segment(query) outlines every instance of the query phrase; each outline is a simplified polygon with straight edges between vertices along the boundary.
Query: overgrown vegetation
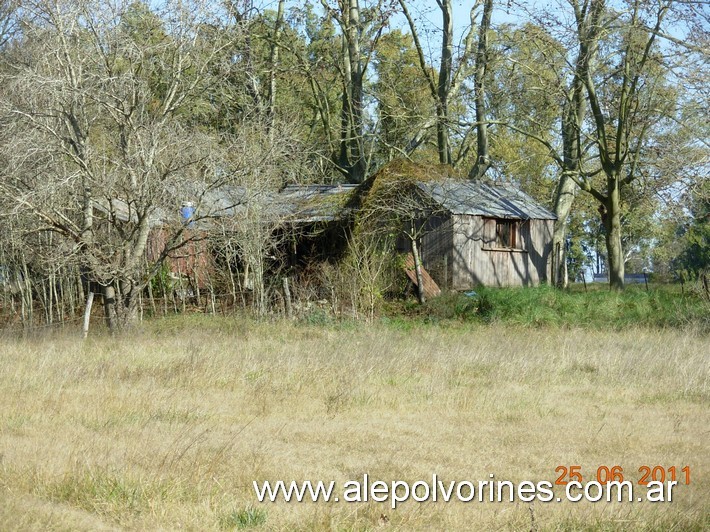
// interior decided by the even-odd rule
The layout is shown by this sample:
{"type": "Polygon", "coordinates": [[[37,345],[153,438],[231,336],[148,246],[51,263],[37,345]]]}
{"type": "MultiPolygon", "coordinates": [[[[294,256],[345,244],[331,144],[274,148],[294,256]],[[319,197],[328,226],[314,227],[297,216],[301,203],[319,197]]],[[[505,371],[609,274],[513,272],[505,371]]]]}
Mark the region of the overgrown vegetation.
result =
{"type": "MultiPolygon", "coordinates": [[[[0,2],[0,297],[3,315],[25,327],[78,322],[96,293],[110,327],[129,326],[145,307],[153,314],[195,306],[215,312],[221,305],[247,307],[261,317],[290,306],[286,286],[295,273],[294,236],[337,217],[315,213],[295,220],[289,206],[273,201],[289,184],[361,184],[359,223],[370,216],[368,242],[360,242],[336,276],[348,277],[361,258],[361,247],[378,249],[354,276],[370,271],[372,277],[341,292],[329,286],[334,311],[373,319],[383,294],[391,290],[380,261],[387,242],[402,235],[410,240],[417,276],[422,277],[416,248],[423,229],[412,220],[429,209],[421,196],[405,194],[415,180],[454,175],[516,184],[559,217],[552,244],[551,282],[563,286],[592,264],[621,289],[624,271],[646,268],[686,281],[707,270],[707,106],[703,98],[708,66],[703,5],[672,0],[565,1],[553,9],[572,24],[558,24],[545,4],[525,3],[511,7],[520,16],[516,23],[502,23],[492,0],[457,6],[449,0],[422,12],[406,1],[227,2],[166,0],[99,2],[87,0],[17,2],[0,2]],[[196,273],[197,263],[211,271],[196,273]]],[[[315,303],[309,298],[291,303],[304,309],[315,303]]],[[[302,293],[318,292],[305,280],[302,293]]]]}

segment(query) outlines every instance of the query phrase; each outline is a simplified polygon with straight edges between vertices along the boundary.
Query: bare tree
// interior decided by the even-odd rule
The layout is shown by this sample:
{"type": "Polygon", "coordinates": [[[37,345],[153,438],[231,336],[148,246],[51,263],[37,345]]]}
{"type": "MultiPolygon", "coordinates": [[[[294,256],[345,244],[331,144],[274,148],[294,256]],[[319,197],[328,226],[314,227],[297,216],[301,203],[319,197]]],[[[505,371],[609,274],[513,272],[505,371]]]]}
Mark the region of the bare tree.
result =
{"type": "Polygon", "coordinates": [[[392,12],[387,0],[378,0],[376,4],[366,9],[361,8],[359,0],[338,0],[333,5],[326,0],[321,0],[321,4],[327,15],[337,22],[341,32],[342,44],[342,62],[339,66],[342,82],[342,100],[340,120],[340,137],[337,158],[337,168],[353,183],[360,183],[365,179],[368,169],[370,157],[365,138],[365,115],[364,86],[367,69],[378,41],[392,12]]]}
{"type": "MultiPolygon", "coordinates": [[[[242,127],[240,133],[226,139],[226,153],[223,170],[227,175],[225,185],[212,191],[207,195],[214,198],[203,206],[216,229],[211,230],[213,244],[222,251],[228,276],[235,296],[237,290],[251,293],[251,304],[256,315],[263,316],[269,311],[270,290],[281,271],[285,243],[293,236],[290,224],[291,206],[284,203],[279,194],[286,182],[294,179],[284,170],[290,166],[293,170],[304,167],[298,160],[308,158],[307,150],[295,140],[291,125],[274,123],[269,119],[270,124],[262,124],[256,121],[242,127]]],[[[298,177],[303,180],[308,180],[308,175],[303,172],[298,177]]]]}
{"type": "Polygon", "coordinates": [[[2,50],[8,42],[15,34],[17,30],[17,17],[16,15],[19,3],[18,0],[0,0],[0,50],[2,50]]]}
{"type": "Polygon", "coordinates": [[[1,182],[0,192],[19,209],[33,215],[37,231],[51,231],[71,244],[67,252],[75,257],[86,278],[103,286],[107,320],[112,329],[128,322],[134,314],[138,296],[170,250],[184,245],[184,227],[176,218],[177,208],[187,196],[199,196],[219,183],[217,142],[207,134],[186,126],[182,114],[198,101],[202,88],[208,81],[208,68],[220,50],[221,42],[201,38],[200,27],[210,21],[209,5],[200,2],[152,4],[153,10],[142,4],[126,2],[107,4],[90,1],[57,3],[40,0],[23,4],[24,27],[22,43],[7,57],[8,68],[3,75],[3,113],[9,124],[8,138],[13,140],[1,146],[10,164],[1,182]],[[145,269],[144,255],[151,228],[160,224],[170,233],[156,262],[145,269]]]}
{"type": "MultiPolygon", "coordinates": [[[[436,118],[437,148],[439,156],[439,162],[443,164],[452,164],[453,160],[451,151],[449,130],[450,124],[449,109],[451,100],[459,91],[462,83],[466,76],[469,61],[473,53],[475,38],[475,21],[480,2],[475,2],[470,11],[471,24],[464,38],[464,47],[455,65],[454,58],[454,44],[453,11],[451,0],[436,0],[442,15],[441,45],[438,74],[435,76],[426,58],[416,22],[410,11],[408,3],[404,0],[399,0],[400,6],[407,20],[418,55],[421,69],[427,81],[431,95],[436,104],[436,118]]],[[[488,21],[490,21],[491,0],[486,0],[486,7],[483,12],[488,14],[488,21]]],[[[420,142],[412,142],[411,147],[417,146],[420,142]]],[[[413,138],[420,138],[422,133],[417,133],[413,138]]]]}

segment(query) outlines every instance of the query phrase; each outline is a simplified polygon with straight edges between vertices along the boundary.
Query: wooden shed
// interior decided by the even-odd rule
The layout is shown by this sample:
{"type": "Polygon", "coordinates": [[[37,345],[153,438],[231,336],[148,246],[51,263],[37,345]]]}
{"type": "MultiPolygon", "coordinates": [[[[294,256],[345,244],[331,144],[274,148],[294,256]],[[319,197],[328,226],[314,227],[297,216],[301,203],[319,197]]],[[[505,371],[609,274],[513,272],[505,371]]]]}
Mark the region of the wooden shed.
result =
{"type": "Polygon", "coordinates": [[[552,245],[552,237],[556,216],[514,186],[445,178],[440,180],[418,182],[417,186],[438,207],[433,215],[423,222],[428,226],[421,239],[420,246],[423,265],[442,288],[465,290],[479,285],[492,286],[532,286],[548,280],[552,245]]]}

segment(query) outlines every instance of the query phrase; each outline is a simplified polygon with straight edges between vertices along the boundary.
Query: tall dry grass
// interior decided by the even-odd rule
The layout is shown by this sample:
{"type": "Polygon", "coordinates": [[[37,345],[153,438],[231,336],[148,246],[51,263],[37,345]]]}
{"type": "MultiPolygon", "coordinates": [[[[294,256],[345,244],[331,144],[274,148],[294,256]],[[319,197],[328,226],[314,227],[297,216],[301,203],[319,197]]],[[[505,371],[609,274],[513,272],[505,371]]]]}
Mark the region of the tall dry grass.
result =
{"type": "Polygon", "coordinates": [[[1,340],[0,347],[0,528],[66,530],[133,529],[222,529],[256,527],[281,530],[359,530],[377,528],[380,514],[386,514],[392,529],[595,529],[700,530],[710,526],[709,338],[677,331],[632,330],[624,332],[534,330],[500,325],[484,326],[426,327],[404,331],[385,326],[329,328],[242,320],[173,319],[154,322],[119,339],[95,338],[82,343],[73,337],[56,335],[34,340],[1,340]],[[691,485],[677,487],[673,503],[403,503],[393,512],[387,504],[257,503],[252,480],[345,480],[369,477],[388,481],[430,479],[433,472],[448,480],[508,479],[512,481],[554,479],[556,466],[579,464],[588,478],[601,465],[621,465],[633,481],[640,465],[692,467],[691,485]]]}

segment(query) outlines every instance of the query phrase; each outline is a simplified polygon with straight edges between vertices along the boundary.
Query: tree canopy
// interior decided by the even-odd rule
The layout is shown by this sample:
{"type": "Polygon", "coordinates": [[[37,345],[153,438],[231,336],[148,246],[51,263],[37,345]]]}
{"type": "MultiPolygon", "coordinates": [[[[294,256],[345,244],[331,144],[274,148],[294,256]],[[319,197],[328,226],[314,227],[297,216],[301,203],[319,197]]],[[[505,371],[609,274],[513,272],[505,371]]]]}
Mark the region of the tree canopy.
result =
{"type": "Polygon", "coordinates": [[[673,0],[559,0],[558,4],[520,3],[505,8],[516,15],[514,23],[493,0],[481,0],[466,8],[464,25],[451,1],[437,2],[438,9],[405,0],[292,2],[285,0],[263,6],[253,2],[163,1],[32,0],[0,3],[0,131],[2,244],[5,256],[37,257],[36,268],[70,267],[103,286],[116,286],[127,309],[159,270],[163,258],[186,243],[183,226],[173,226],[155,262],[144,262],[148,227],[188,197],[200,199],[217,186],[256,186],[273,188],[296,182],[361,183],[394,158],[451,165],[470,178],[511,181],[556,211],[559,219],[555,234],[558,280],[567,278],[568,251],[575,270],[592,263],[608,271],[612,287],[623,288],[625,266],[697,270],[707,268],[708,86],[708,14],[703,5],[673,0]],[[680,235],[684,248],[667,248],[670,234],[680,235]]]}

